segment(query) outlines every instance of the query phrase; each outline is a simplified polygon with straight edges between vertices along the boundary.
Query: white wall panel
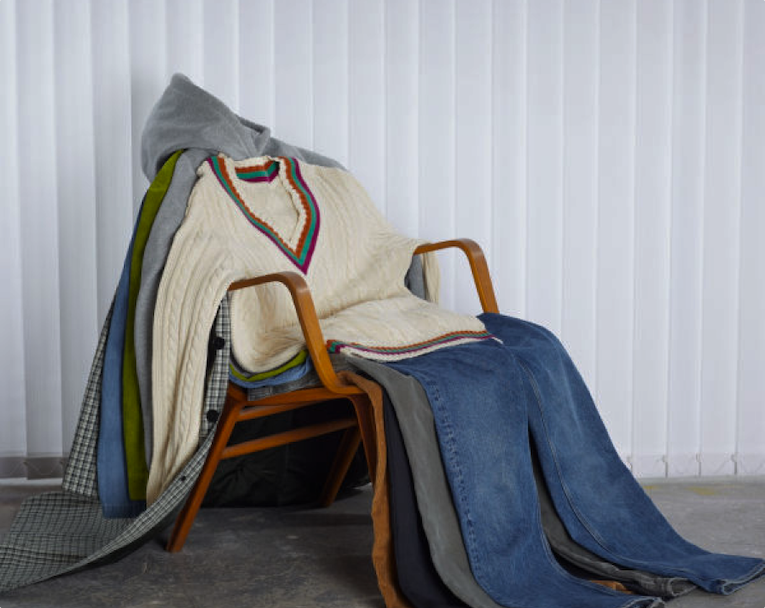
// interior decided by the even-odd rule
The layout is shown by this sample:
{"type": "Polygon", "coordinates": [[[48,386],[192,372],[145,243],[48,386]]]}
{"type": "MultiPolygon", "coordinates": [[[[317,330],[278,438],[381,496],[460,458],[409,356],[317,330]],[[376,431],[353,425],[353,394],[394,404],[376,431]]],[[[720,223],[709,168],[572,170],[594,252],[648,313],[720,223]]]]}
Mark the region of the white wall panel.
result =
{"type": "Polygon", "coordinates": [[[95,166],[96,210],[98,312],[99,326],[107,314],[123,265],[133,223],[133,146],[140,143],[132,141],[132,123],[128,4],[126,0],[107,2],[91,0],[91,29],[93,37],[92,76],[95,166]]]}
{"type": "Polygon", "coordinates": [[[148,182],[142,171],[140,155],[140,143],[142,130],[155,101],[161,94],[167,82],[166,47],[167,39],[165,34],[167,30],[165,4],[154,0],[134,0],[129,3],[129,20],[131,117],[131,129],[133,159],[132,168],[133,199],[134,215],[137,216],[141,201],[140,194],[148,187],[148,182]]]}
{"type": "Polygon", "coordinates": [[[672,102],[672,4],[662,0],[641,0],[637,5],[635,187],[635,260],[633,396],[633,472],[640,476],[657,477],[666,475],[666,460],[669,327],[669,294],[672,142],[671,137],[672,102]]]}
{"type": "Polygon", "coordinates": [[[494,281],[500,310],[521,317],[526,315],[527,189],[527,124],[526,120],[527,104],[526,84],[527,80],[527,9],[525,0],[494,0],[492,41],[493,39],[492,144],[492,221],[493,225],[492,248],[486,252],[494,281]]]}
{"type": "Polygon", "coordinates": [[[26,422],[25,345],[22,279],[21,236],[19,184],[18,112],[16,15],[15,4],[11,2],[0,2],[0,82],[4,83],[3,93],[0,97],[0,137],[5,153],[0,164],[0,209],[2,220],[0,224],[0,279],[5,291],[0,300],[0,326],[2,333],[0,344],[0,381],[5,389],[0,400],[0,411],[5,422],[0,427],[0,458],[9,459],[1,471],[4,476],[24,475],[20,460],[27,451],[26,422]]]}
{"type": "Polygon", "coordinates": [[[387,217],[398,230],[410,236],[415,236],[419,233],[418,190],[419,157],[418,106],[419,50],[419,2],[408,0],[388,0],[385,4],[386,13],[385,28],[386,70],[385,97],[386,191],[386,201],[387,217]]]}
{"type": "Polygon", "coordinates": [[[90,7],[88,0],[77,0],[64,7],[62,3],[54,3],[56,156],[59,248],[58,254],[61,332],[61,404],[63,421],[62,434],[64,452],[68,452],[74,434],[86,380],[99,331],[97,303],[97,252],[92,73],[90,59],[92,53],[90,7]]]}
{"type": "Polygon", "coordinates": [[[563,188],[562,176],[563,124],[563,4],[562,0],[539,0],[528,4],[527,88],[527,194],[528,198],[527,225],[527,318],[550,328],[556,334],[560,334],[562,295],[563,188]]]}
{"type": "Polygon", "coordinates": [[[624,456],[631,453],[631,427],[634,297],[634,232],[635,156],[636,0],[627,0],[623,2],[601,2],[600,26],[599,151],[599,192],[597,286],[597,370],[596,401],[618,451],[624,456]]]}
{"type": "MultiPolygon", "coordinates": [[[[420,0],[420,43],[419,134],[419,185],[420,237],[433,241],[446,239],[455,235],[455,173],[456,169],[455,114],[455,5],[454,1],[420,0]]],[[[454,310],[454,253],[447,252],[438,255],[441,268],[441,305],[454,310]]]]}
{"type": "Polygon", "coordinates": [[[349,4],[350,11],[349,20],[351,24],[348,46],[349,61],[348,70],[348,126],[349,132],[348,167],[364,186],[378,209],[385,213],[385,134],[384,121],[385,117],[384,94],[385,79],[384,64],[385,55],[384,8],[382,0],[355,0],[349,4]]]}
{"type": "Polygon", "coordinates": [[[320,10],[313,10],[313,93],[314,97],[313,132],[314,150],[335,159],[346,167],[349,166],[349,18],[348,0],[331,0],[321,3],[320,10]]]}
{"type": "MultiPolygon", "coordinates": [[[[486,250],[502,312],[542,322],[561,336],[591,389],[619,452],[638,475],[756,474],[765,471],[765,375],[765,244],[765,149],[765,3],[760,0],[292,0],[0,0],[0,193],[0,281],[12,297],[1,298],[0,380],[6,388],[0,400],[0,477],[20,472],[28,455],[59,457],[67,453],[97,334],[114,293],[145,184],[139,165],[142,125],[172,73],[180,70],[247,118],[270,127],[276,137],[338,159],[357,175],[398,230],[430,240],[468,235],[486,250]]],[[[459,255],[441,254],[443,305],[465,311],[478,310],[467,267],[459,255]]]]}
{"type": "Polygon", "coordinates": [[[35,458],[60,455],[63,450],[61,431],[61,386],[60,307],[58,261],[59,257],[56,164],[51,158],[55,151],[55,104],[53,24],[53,2],[49,0],[36,0],[16,4],[16,33],[18,46],[22,49],[34,48],[36,52],[18,52],[17,57],[18,106],[18,177],[20,200],[20,232],[21,242],[24,355],[25,370],[36,372],[26,374],[26,417],[27,453],[35,458]]]}
{"type": "Polygon", "coordinates": [[[733,407],[737,400],[739,291],[741,187],[742,19],[743,5],[740,0],[710,0],[708,4],[707,73],[707,98],[705,162],[704,235],[702,306],[701,442],[701,474],[706,475],[732,474],[735,470],[734,462],[736,418],[733,407]]]}
{"type": "Polygon", "coordinates": [[[707,17],[705,0],[678,0],[674,6],[673,33],[673,69],[672,168],[670,330],[668,380],[667,458],[669,476],[693,476],[699,474],[701,362],[701,311],[703,240],[703,195],[705,164],[706,70],[705,54],[707,17]]]}
{"type": "Polygon", "coordinates": [[[275,74],[274,83],[275,105],[273,131],[275,136],[299,146],[310,148],[313,146],[313,117],[312,4],[310,0],[297,0],[290,2],[275,2],[274,24],[275,74]]]}
{"type": "Polygon", "coordinates": [[[563,91],[564,96],[563,159],[563,193],[562,294],[561,337],[589,387],[595,387],[596,351],[595,347],[596,327],[596,282],[598,195],[598,114],[599,80],[599,0],[583,0],[575,4],[568,2],[564,4],[563,91]]]}
{"type": "MultiPolygon", "coordinates": [[[[456,65],[455,117],[456,127],[455,222],[460,236],[474,239],[488,251],[492,249],[492,160],[491,155],[492,121],[492,0],[459,0],[456,5],[455,57],[456,65]]],[[[470,288],[456,290],[456,310],[477,314],[482,310],[475,290],[470,288]]],[[[466,258],[461,255],[456,267],[455,284],[471,286],[472,278],[466,258]]]]}
{"type": "Polygon", "coordinates": [[[203,84],[206,89],[221,99],[236,113],[239,109],[239,75],[240,71],[239,60],[239,4],[237,0],[204,0],[203,7],[204,50],[203,59],[203,84]]]}
{"type": "Polygon", "coordinates": [[[238,20],[239,55],[239,105],[240,115],[265,126],[272,126],[274,121],[274,75],[274,0],[255,0],[240,2],[238,20]]]}
{"type": "Polygon", "coordinates": [[[200,85],[203,81],[203,0],[166,0],[166,14],[170,16],[166,21],[167,79],[175,72],[183,73],[200,85]]]}
{"type": "Polygon", "coordinates": [[[762,265],[765,260],[765,203],[762,196],[765,191],[765,160],[762,155],[765,138],[765,46],[760,42],[765,27],[765,2],[750,1],[744,5],[742,145],[741,238],[740,308],[739,329],[738,409],[736,418],[737,448],[737,474],[765,474],[765,356],[765,270],[762,265]]]}

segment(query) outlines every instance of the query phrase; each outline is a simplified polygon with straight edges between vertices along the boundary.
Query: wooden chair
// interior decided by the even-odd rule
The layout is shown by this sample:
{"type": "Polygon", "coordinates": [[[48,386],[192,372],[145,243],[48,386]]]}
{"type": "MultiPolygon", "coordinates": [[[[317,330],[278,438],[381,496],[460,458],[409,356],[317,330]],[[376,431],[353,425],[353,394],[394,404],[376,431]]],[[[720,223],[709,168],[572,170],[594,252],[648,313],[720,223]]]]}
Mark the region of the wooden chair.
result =
{"type": "MultiPolygon", "coordinates": [[[[306,280],[296,272],[283,272],[235,282],[230,285],[229,292],[277,281],[282,283],[289,289],[313,364],[322,386],[275,395],[253,402],[248,401],[246,391],[229,382],[226,400],[208,456],[182,510],[177,518],[166,549],[173,553],[181,550],[220,460],[264,450],[341,430],[345,430],[319,501],[324,506],[330,505],[334,500],[360,443],[362,444],[372,480],[377,463],[374,422],[372,417],[370,396],[364,390],[344,382],[335,373],[327,352],[312,298],[306,280]],[[355,417],[340,418],[306,426],[229,446],[228,442],[236,422],[269,416],[337,399],[347,399],[353,405],[355,417]]],[[[486,312],[498,312],[496,301],[485,258],[478,244],[468,239],[458,239],[419,246],[415,251],[415,255],[452,247],[460,248],[467,256],[482,308],[486,312]]]]}

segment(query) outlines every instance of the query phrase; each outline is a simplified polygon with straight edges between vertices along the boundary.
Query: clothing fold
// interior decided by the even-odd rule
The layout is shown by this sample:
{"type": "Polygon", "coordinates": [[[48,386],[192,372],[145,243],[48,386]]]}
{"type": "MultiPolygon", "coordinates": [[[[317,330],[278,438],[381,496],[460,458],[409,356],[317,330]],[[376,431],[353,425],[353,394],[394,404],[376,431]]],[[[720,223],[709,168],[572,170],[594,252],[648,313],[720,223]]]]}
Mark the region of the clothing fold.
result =
{"type": "Polygon", "coordinates": [[[685,541],[672,529],[618,458],[586,388],[566,352],[550,332],[529,323],[499,315],[483,314],[480,318],[500,341],[465,345],[386,365],[417,380],[425,390],[433,415],[444,467],[473,577],[490,597],[504,606],[650,605],[648,598],[619,599],[573,579],[558,566],[541,532],[540,509],[534,486],[529,435],[539,453],[542,472],[556,509],[572,538],[596,555],[625,568],[650,572],[663,577],[689,580],[709,591],[725,594],[762,574],[763,560],[709,553],[685,541]],[[542,589],[527,582],[534,579],[546,581],[542,589]]]}
{"type": "Polygon", "coordinates": [[[709,592],[727,594],[765,573],[765,562],[760,559],[712,553],[691,544],[677,534],[626,468],[616,452],[585,384],[560,341],[548,330],[540,326],[500,315],[484,314],[481,319],[515,356],[531,389],[528,405],[528,421],[539,457],[542,470],[556,509],[572,538],[593,553],[622,566],[650,571],[668,577],[687,579],[709,592]]]}
{"type": "MultiPolygon", "coordinates": [[[[432,412],[425,391],[415,379],[377,362],[349,358],[353,365],[383,385],[390,396],[396,419],[401,419],[400,429],[407,447],[406,459],[410,467],[419,511],[430,557],[441,580],[469,606],[498,606],[475,584],[469,565],[439,450],[432,412]]],[[[665,577],[647,572],[620,567],[591,553],[571,540],[553,506],[541,474],[533,470],[541,509],[541,518],[544,534],[555,555],[562,557],[589,578],[619,581],[637,594],[667,598],[676,597],[692,590],[696,586],[683,579],[665,577]]],[[[406,486],[400,477],[407,477],[404,465],[398,465],[398,480],[391,465],[391,483],[403,493],[406,486]]],[[[390,429],[397,430],[400,426],[387,424],[386,436],[391,442],[390,429]]],[[[411,544],[414,533],[410,530],[406,536],[411,544]]]]}

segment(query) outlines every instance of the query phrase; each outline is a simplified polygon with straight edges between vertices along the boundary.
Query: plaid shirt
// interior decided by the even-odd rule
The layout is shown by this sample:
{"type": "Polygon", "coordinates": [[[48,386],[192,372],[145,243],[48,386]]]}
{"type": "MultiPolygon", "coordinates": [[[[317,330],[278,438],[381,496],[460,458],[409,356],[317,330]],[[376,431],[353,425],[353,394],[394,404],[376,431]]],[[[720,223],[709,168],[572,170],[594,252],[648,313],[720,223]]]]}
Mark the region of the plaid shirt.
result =
{"type": "Polygon", "coordinates": [[[80,416],[61,490],[31,497],[24,501],[9,531],[0,545],[0,592],[30,584],[105,561],[111,555],[130,547],[136,548],[169,525],[184,502],[198,476],[212,442],[216,422],[210,422],[205,414],[210,410],[222,411],[227,388],[230,353],[230,317],[227,297],[222,301],[214,324],[213,335],[224,338],[224,348],[210,351],[212,360],[206,383],[205,400],[201,418],[199,447],[184,468],[158,499],[136,518],[108,519],[103,517],[98,496],[96,468],[97,446],[104,352],[112,310],[108,314],[103,326],[84,395],[80,416]]]}

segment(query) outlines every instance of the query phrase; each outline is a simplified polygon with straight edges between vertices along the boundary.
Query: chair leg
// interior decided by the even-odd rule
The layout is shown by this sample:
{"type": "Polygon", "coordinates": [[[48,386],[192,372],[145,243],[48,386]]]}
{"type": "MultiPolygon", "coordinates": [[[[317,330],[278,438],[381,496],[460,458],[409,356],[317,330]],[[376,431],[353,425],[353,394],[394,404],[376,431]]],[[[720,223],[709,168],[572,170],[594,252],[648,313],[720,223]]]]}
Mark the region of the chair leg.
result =
{"type": "Polygon", "coordinates": [[[371,479],[375,479],[375,472],[377,464],[376,430],[374,421],[370,396],[366,394],[350,396],[349,398],[353,404],[364,448],[367,464],[371,479]]]}
{"type": "Polygon", "coordinates": [[[202,502],[237,420],[238,415],[245,402],[231,402],[228,397],[209,452],[198,478],[174,524],[173,530],[166,546],[167,552],[177,552],[182,549],[202,502]]]}
{"type": "Polygon", "coordinates": [[[327,507],[333,503],[351,464],[361,442],[361,434],[358,427],[354,426],[346,430],[342,438],[319,500],[320,506],[327,507]]]}
{"type": "Polygon", "coordinates": [[[342,439],[319,501],[322,507],[327,507],[334,501],[357,450],[360,443],[363,443],[370,479],[374,479],[377,462],[377,453],[375,441],[375,430],[370,397],[366,394],[348,396],[348,399],[352,402],[355,412],[358,426],[348,429],[342,439]]]}

